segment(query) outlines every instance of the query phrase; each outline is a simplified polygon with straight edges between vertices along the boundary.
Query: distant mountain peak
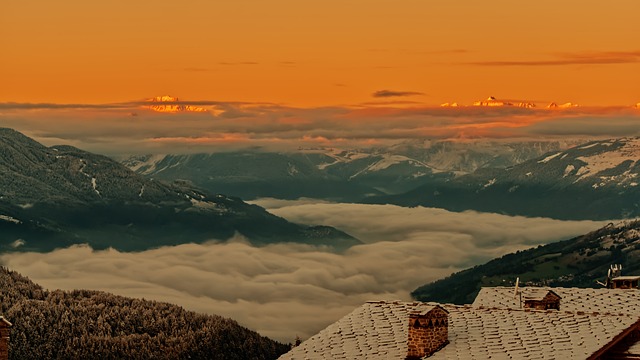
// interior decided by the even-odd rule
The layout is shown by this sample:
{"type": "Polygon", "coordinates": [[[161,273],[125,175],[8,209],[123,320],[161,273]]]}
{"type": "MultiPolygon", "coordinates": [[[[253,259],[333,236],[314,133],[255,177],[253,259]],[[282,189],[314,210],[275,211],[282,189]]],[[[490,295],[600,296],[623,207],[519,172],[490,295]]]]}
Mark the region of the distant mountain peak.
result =
{"type": "Polygon", "coordinates": [[[170,113],[189,112],[207,112],[208,110],[204,108],[191,105],[187,105],[180,103],[179,98],[168,95],[162,95],[145,100],[148,102],[153,103],[149,105],[144,107],[152,110],[158,112],[170,113]]]}
{"type": "Polygon", "coordinates": [[[477,101],[473,103],[473,106],[501,107],[509,106],[510,107],[514,107],[533,108],[537,106],[534,103],[530,102],[515,102],[515,103],[504,100],[500,100],[493,96],[489,96],[486,100],[477,101]]]}
{"type": "Polygon", "coordinates": [[[561,109],[578,107],[580,105],[569,102],[562,104],[558,105],[556,102],[552,102],[546,107],[549,109],[561,109]]]}

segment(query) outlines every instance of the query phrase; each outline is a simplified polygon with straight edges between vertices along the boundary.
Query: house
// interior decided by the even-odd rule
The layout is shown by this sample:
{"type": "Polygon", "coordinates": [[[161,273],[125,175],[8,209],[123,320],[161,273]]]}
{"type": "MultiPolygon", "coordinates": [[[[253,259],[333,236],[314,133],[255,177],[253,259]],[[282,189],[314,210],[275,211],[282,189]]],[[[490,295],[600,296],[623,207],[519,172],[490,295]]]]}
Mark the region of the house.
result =
{"type": "Polygon", "coordinates": [[[415,359],[410,340],[416,336],[412,314],[428,312],[439,307],[448,313],[447,343],[440,344],[437,351],[431,353],[427,351],[423,358],[438,359],[479,359],[500,358],[523,359],[527,358],[574,359],[598,359],[609,352],[624,339],[633,337],[640,330],[640,317],[623,314],[600,314],[551,310],[546,311],[502,309],[414,302],[368,302],[285,354],[279,359],[415,359]]]}
{"type": "Polygon", "coordinates": [[[524,307],[520,302],[520,298],[525,299],[550,291],[560,298],[559,305],[560,311],[595,313],[628,314],[640,316],[640,291],[636,289],[614,289],[600,288],[594,289],[590,288],[536,287],[523,287],[518,289],[518,296],[513,296],[516,292],[514,287],[483,287],[476,297],[472,305],[476,307],[497,308],[520,309],[524,307]]]}
{"type": "Polygon", "coordinates": [[[638,289],[639,279],[640,281],[640,276],[619,276],[611,279],[612,285],[611,285],[613,289],[638,289]]]}
{"type": "Polygon", "coordinates": [[[432,303],[388,301],[368,302],[283,355],[280,359],[461,359],[613,359],[640,358],[640,290],[552,288],[501,288],[483,288],[473,304],[464,306],[432,303]]]}
{"type": "Polygon", "coordinates": [[[2,316],[0,316],[0,360],[8,360],[8,351],[10,331],[12,324],[2,316]]]}

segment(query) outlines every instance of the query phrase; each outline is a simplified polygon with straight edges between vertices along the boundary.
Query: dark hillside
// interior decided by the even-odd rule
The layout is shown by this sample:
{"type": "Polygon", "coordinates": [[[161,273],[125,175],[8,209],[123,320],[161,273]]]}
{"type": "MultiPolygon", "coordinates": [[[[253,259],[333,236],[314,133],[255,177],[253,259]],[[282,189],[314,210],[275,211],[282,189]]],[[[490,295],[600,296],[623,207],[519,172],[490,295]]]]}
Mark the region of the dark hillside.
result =
{"type": "Polygon", "coordinates": [[[594,232],[571,239],[509,254],[497,259],[492,260],[485,264],[461,271],[448,277],[420,287],[411,294],[416,300],[461,304],[472,303],[481,286],[513,286],[516,278],[520,278],[521,284],[532,286],[599,287],[595,280],[603,281],[611,264],[622,264],[624,268],[623,274],[640,274],[640,220],[626,221],[616,225],[611,224],[594,232]]]}
{"type": "Polygon", "coordinates": [[[0,267],[0,307],[3,316],[13,323],[10,342],[10,359],[218,359],[275,359],[290,349],[288,345],[273,341],[239,325],[235,321],[217,316],[200,314],[188,311],[178,306],[165,303],[128,298],[97,291],[79,290],[68,292],[58,290],[48,291],[17,273],[0,267]]]}

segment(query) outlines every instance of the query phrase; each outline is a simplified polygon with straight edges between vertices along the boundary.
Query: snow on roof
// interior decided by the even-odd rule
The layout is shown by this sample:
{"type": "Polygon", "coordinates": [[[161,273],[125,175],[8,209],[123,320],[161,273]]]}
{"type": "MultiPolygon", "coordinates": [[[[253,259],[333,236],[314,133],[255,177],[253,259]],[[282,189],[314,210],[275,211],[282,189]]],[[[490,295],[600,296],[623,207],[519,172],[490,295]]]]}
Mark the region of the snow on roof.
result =
{"type": "MultiPolygon", "coordinates": [[[[603,288],[595,289],[547,287],[522,287],[518,289],[521,292],[523,299],[531,292],[552,291],[561,297],[560,304],[560,310],[575,312],[581,311],[587,312],[621,314],[640,315],[640,290],[636,289],[609,289],[603,288]]],[[[492,307],[516,309],[520,309],[519,298],[514,296],[515,287],[482,287],[472,306],[493,308],[492,307]]]]}
{"type": "MultiPolygon", "coordinates": [[[[449,312],[448,344],[432,355],[429,359],[545,358],[585,359],[611,343],[627,330],[638,323],[638,317],[627,315],[594,314],[559,311],[524,311],[507,309],[481,308],[470,306],[440,305],[449,312]]],[[[382,302],[366,303],[285,354],[279,359],[405,359],[407,352],[409,314],[433,308],[434,304],[415,302],[382,302]]]]}

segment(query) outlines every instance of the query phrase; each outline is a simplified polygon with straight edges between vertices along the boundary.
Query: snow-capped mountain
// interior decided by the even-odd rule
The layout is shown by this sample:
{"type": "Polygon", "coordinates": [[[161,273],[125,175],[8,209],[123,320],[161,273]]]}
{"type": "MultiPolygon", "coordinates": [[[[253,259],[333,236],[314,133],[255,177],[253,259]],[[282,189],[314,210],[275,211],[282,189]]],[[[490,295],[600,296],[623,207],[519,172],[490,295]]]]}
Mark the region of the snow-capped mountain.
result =
{"type": "Polygon", "coordinates": [[[161,246],[218,239],[225,240],[240,233],[256,245],[278,241],[323,244],[345,247],[359,242],[355,239],[333,228],[295,225],[269,213],[264,209],[224,195],[213,195],[184,182],[167,183],[147,178],[132,171],[114,160],[69,146],[46,147],[14,130],[0,128],[0,249],[13,249],[46,250],[77,243],[88,243],[97,248],[113,247],[122,250],[138,250],[161,246]]]}
{"type": "Polygon", "coordinates": [[[179,104],[179,98],[166,95],[161,96],[157,96],[146,100],[151,104],[144,106],[144,107],[151,110],[158,112],[170,113],[187,112],[207,112],[208,110],[204,108],[190,105],[179,104]]]}
{"type": "Polygon", "coordinates": [[[536,107],[535,103],[529,102],[512,102],[508,101],[500,100],[492,96],[491,96],[485,100],[475,101],[472,106],[500,107],[511,106],[527,108],[532,108],[536,107]]]}
{"type": "Polygon", "coordinates": [[[512,214],[578,219],[607,219],[640,216],[640,138],[623,138],[603,141],[593,141],[569,149],[554,151],[545,155],[505,169],[482,169],[474,173],[444,182],[427,184],[406,194],[378,199],[377,202],[391,202],[406,205],[425,205],[457,210],[471,209],[512,214]]]}
{"type": "Polygon", "coordinates": [[[549,109],[562,109],[578,107],[580,105],[569,102],[562,104],[558,105],[557,103],[553,102],[552,102],[546,107],[549,109]]]}
{"type": "Polygon", "coordinates": [[[186,179],[211,191],[233,194],[248,199],[265,196],[287,198],[312,197],[343,201],[358,201],[368,196],[406,192],[434,179],[447,179],[472,172],[481,168],[494,167],[503,168],[534,158],[550,151],[561,150],[570,147],[572,143],[553,141],[500,142],[496,141],[475,142],[414,140],[402,142],[392,146],[362,149],[303,149],[292,153],[246,152],[181,155],[139,155],[124,159],[123,164],[137,172],[150,177],[169,180],[186,179]]]}

